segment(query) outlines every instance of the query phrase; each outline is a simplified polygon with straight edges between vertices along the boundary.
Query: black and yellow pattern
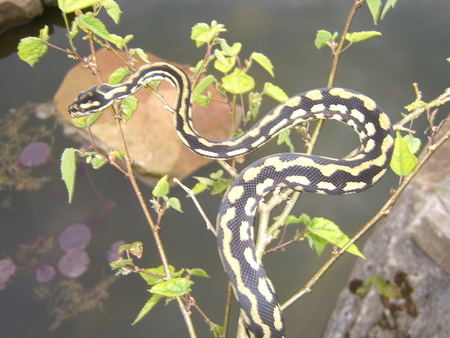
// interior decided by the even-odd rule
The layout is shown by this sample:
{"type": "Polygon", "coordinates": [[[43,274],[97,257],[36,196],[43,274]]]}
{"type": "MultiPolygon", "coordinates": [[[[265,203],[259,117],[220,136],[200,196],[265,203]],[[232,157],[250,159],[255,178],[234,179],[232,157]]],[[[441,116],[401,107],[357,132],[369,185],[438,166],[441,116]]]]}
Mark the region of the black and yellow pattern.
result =
{"type": "Polygon", "coordinates": [[[191,86],[187,75],[177,67],[166,63],[152,63],[141,67],[124,82],[114,86],[104,84],[96,86],[81,94],[69,107],[69,113],[75,118],[105,109],[113,103],[134,93],[150,81],[165,80],[173,84],[177,92],[177,97],[174,112],[177,133],[185,145],[200,156],[224,160],[247,154],[260,147],[282,131],[300,123],[317,119],[330,119],[344,123],[353,128],[360,138],[361,146],[357,154],[344,159],[294,153],[275,154],[258,160],[243,170],[228,189],[222,201],[217,218],[218,235],[217,240],[220,255],[227,274],[232,284],[251,337],[285,337],[285,332],[282,314],[274,289],[261,263],[256,257],[252,228],[257,209],[264,195],[277,187],[289,187],[297,190],[330,195],[349,194],[363,191],[376,183],[389,167],[394,141],[394,135],[389,118],[373,100],[364,95],[351,90],[339,88],[326,88],[311,90],[292,97],[272,110],[243,135],[226,141],[210,141],[198,135],[193,126],[191,112],[191,86]]]}

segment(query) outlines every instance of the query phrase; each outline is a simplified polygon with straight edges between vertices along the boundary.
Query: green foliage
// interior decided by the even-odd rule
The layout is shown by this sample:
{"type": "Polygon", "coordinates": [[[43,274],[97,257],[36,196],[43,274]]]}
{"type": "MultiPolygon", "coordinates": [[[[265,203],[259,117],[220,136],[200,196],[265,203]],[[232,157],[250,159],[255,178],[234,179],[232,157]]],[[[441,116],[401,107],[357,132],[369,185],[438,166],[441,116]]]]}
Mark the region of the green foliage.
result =
{"type": "Polygon", "coordinates": [[[69,198],[68,199],[70,204],[72,202],[73,198],[75,184],[76,172],[76,153],[75,155],[76,150],[72,148],[66,148],[63,153],[61,159],[61,166],[60,166],[62,178],[66,186],[68,193],[69,198]]]}
{"type": "Polygon", "coordinates": [[[379,32],[377,31],[364,31],[360,32],[346,33],[346,40],[348,40],[350,42],[354,43],[366,40],[375,36],[379,36],[383,35],[379,32]]]}
{"type": "Polygon", "coordinates": [[[399,132],[397,132],[395,141],[393,154],[390,166],[395,173],[400,176],[407,176],[416,168],[417,164],[417,158],[413,155],[413,151],[417,151],[417,140],[410,140],[409,142],[403,138],[399,132]],[[411,152],[410,143],[413,148],[411,152]]]}
{"type": "Polygon", "coordinates": [[[373,19],[375,25],[377,25],[378,20],[379,18],[382,20],[390,9],[395,7],[397,0],[388,0],[386,1],[382,11],[381,10],[382,5],[382,1],[380,0],[366,0],[373,19]],[[381,16],[380,15],[381,12],[381,16]]]}
{"type": "Polygon", "coordinates": [[[49,31],[48,25],[43,28],[40,31],[39,37],[29,37],[21,39],[21,40],[18,46],[18,55],[20,59],[28,63],[32,67],[39,62],[42,57],[47,53],[48,47],[46,43],[49,39],[48,31],[49,31]]]}
{"type": "Polygon", "coordinates": [[[355,292],[358,295],[363,299],[367,294],[371,285],[375,285],[377,289],[379,295],[385,296],[390,299],[401,299],[402,297],[401,292],[401,288],[397,284],[389,282],[378,276],[375,275],[370,277],[359,286],[355,292]]]}
{"type": "Polygon", "coordinates": [[[160,179],[153,190],[152,193],[155,198],[151,201],[155,210],[159,212],[164,213],[166,209],[172,208],[182,213],[181,203],[178,198],[172,197],[168,197],[170,190],[170,186],[168,182],[168,176],[166,175],[160,179]],[[163,198],[163,204],[159,203],[159,198],[163,198]]]}
{"type": "MultiPolygon", "coordinates": [[[[344,234],[336,224],[329,220],[319,217],[317,217],[312,219],[309,223],[305,224],[308,231],[305,236],[309,239],[310,244],[314,247],[319,255],[322,253],[324,246],[325,241],[331,244],[335,245],[340,248],[344,247],[350,240],[348,236],[344,234]]],[[[357,256],[364,258],[364,256],[358,249],[355,244],[351,244],[347,249],[347,251],[357,256]]]]}
{"type": "Polygon", "coordinates": [[[222,193],[227,189],[232,180],[224,177],[223,176],[224,173],[222,169],[218,171],[210,174],[209,178],[202,177],[198,177],[194,176],[194,177],[198,182],[191,191],[196,195],[206,190],[211,190],[211,195],[214,195],[222,193]]]}

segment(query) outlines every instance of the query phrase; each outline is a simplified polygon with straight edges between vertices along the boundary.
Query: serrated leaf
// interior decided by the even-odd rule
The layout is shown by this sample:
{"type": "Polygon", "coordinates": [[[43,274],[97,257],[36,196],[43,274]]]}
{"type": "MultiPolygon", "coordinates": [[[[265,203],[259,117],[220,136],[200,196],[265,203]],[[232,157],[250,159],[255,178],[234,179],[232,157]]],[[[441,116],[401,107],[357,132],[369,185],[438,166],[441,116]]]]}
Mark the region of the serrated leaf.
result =
{"type": "Polygon", "coordinates": [[[375,25],[377,25],[377,23],[380,13],[380,11],[382,4],[381,0],[366,0],[375,25]]]}
{"type": "Polygon", "coordinates": [[[20,59],[28,63],[32,67],[39,62],[42,57],[47,53],[48,47],[40,38],[36,37],[28,37],[20,40],[18,47],[18,55],[20,59]]]}
{"type": "Polygon", "coordinates": [[[417,164],[417,158],[411,152],[408,145],[407,141],[405,141],[399,132],[397,132],[395,141],[393,154],[390,166],[395,173],[400,176],[407,176],[416,168],[417,164]]]}
{"type": "Polygon", "coordinates": [[[178,198],[174,197],[172,197],[168,199],[167,204],[168,202],[168,207],[172,208],[176,210],[181,213],[183,213],[183,211],[181,207],[181,204],[178,198]]]}
{"type": "Polygon", "coordinates": [[[129,73],[129,71],[127,67],[122,67],[117,69],[109,76],[108,83],[108,84],[113,85],[117,84],[123,81],[125,78],[129,73]]]}
{"type": "Polygon", "coordinates": [[[360,32],[346,33],[346,39],[351,42],[354,43],[356,43],[370,38],[375,36],[379,36],[383,35],[379,32],[377,31],[364,31],[360,32]]]}
{"type": "Polygon", "coordinates": [[[421,141],[420,139],[415,137],[410,134],[408,134],[403,137],[403,138],[407,143],[411,153],[414,154],[416,154],[419,150],[421,146],[421,141]]]}
{"type": "MultiPolygon", "coordinates": [[[[341,248],[347,244],[349,240],[349,237],[343,233],[337,225],[331,221],[323,218],[316,218],[318,217],[312,219],[310,223],[307,226],[309,232],[327,241],[328,242],[341,248]]],[[[357,245],[351,244],[346,250],[351,253],[360,257],[365,258],[362,254],[356,246],[357,245]]]]}
{"type": "Polygon", "coordinates": [[[130,95],[122,100],[121,103],[121,108],[124,114],[125,121],[127,121],[132,117],[134,112],[137,110],[138,106],[138,100],[134,95],[130,95]]]}
{"type": "Polygon", "coordinates": [[[242,94],[250,91],[254,88],[255,84],[254,79],[248,75],[243,71],[237,68],[236,67],[232,73],[222,78],[222,84],[223,88],[232,94],[242,94]]]}
{"type": "Polygon", "coordinates": [[[165,175],[158,181],[155,187],[152,192],[153,196],[158,197],[162,197],[167,196],[170,191],[170,187],[168,181],[168,175],[165,175]]]}
{"type": "Polygon", "coordinates": [[[61,168],[60,166],[62,178],[66,186],[68,193],[68,202],[70,203],[72,202],[75,184],[76,174],[76,150],[72,148],[66,148],[63,152],[61,159],[61,168]]]}
{"type": "Polygon", "coordinates": [[[119,24],[122,11],[121,11],[119,6],[115,1],[111,0],[102,0],[101,2],[102,6],[106,9],[108,15],[112,18],[115,23],[115,24],[119,24]]]}
{"type": "Polygon", "coordinates": [[[324,30],[318,30],[316,36],[314,43],[316,47],[316,48],[320,49],[327,45],[331,43],[333,39],[333,35],[328,31],[324,30]]]}
{"type": "MultiPolygon", "coordinates": [[[[307,224],[311,221],[310,217],[307,214],[303,213],[298,217],[297,217],[293,215],[288,215],[285,220],[284,224],[289,225],[298,224],[302,223],[307,224]]],[[[274,220],[278,220],[280,216],[276,216],[275,218],[274,216],[274,220]]]]}
{"type": "Polygon", "coordinates": [[[210,277],[206,272],[206,271],[200,268],[194,268],[192,269],[186,269],[187,273],[192,276],[202,277],[206,278],[210,278],[210,277]]]}
{"type": "Polygon", "coordinates": [[[295,150],[291,140],[290,137],[291,130],[289,129],[285,129],[287,130],[284,130],[278,134],[277,143],[277,145],[280,145],[284,143],[289,147],[290,151],[291,152],[295,152],[295,150]]]}
{"type": "Polygon", "coordinates": [[[75,11],[76,10],[85,8],[91,6],[96,3],[101,1],[97,0],[58,0],[58,6],[61,11],[65,13],[70,13],[75,11]]]}
{"type": "Polygon", "coordinates": [[[285,92],[279,87],[269,82],[264,83],[263,93],[265,94],[280,102],[284,102],[288,100],[289,98],[285,92]]]}
{"type": "Polygon", "coordinates": [[[144,316],[150,312],[163,297],[162,295],[157,294],[153,294],[148,300],[144,306],[141,310],[136,318],[131,325],[133,326],[134,325],[140,321],[144,316]]]}
{"type": "Polygon", "coordinates": [[[75,17],[76,22],[80,28],[90,31],[101,38],[111,42],[116,43],[117,41],[116,36],[112,37],[106,28],[102,21],[90,15],[90,13],[86,13],[75,17]]]}
{"type": "Polygon", "coordinates": [[[215,37],[221,32],[226,31],[224,24],[219,24],[215,21],[211,21],[211,25],[204,23],[199,23],[192,27],[191,34],[191,39],[195,41],[197,47],[199,47],[206,43],[212,42],[215,37]]]}
{"type": "Polygon", "coordinates": [[[41,29],[39,34],[39,38],[44,41],[48,41],[49,39],[49,28],[46,24],[43,29],[41,29]]]}
{"type": "Polygon", "coordinates": [[[149,291],[153,293],[168,297],[179,297],[185,295],[191,291],[190,287],[194,282],[185,278],[172,278],[172,279],[157,284],[152,287],[149,291]]]}
{"type": "Polygon", "coordinates": [[[274,72],[273,70],[274,68],[269,58],[267,58],[264,54],[256,52],[253,52],[249,58],[255,61],[260,65],[273,77],[274,77],[274,72]]]}

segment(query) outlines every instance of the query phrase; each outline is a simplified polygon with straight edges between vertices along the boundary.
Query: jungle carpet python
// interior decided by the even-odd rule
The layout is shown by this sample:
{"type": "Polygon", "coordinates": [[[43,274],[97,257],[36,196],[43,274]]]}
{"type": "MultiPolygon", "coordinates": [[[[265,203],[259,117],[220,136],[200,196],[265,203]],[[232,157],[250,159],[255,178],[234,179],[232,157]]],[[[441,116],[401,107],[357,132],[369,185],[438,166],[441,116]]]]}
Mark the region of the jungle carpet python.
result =
{"type": "Polygon", "coordinates": [[[191,112],[191,84],[186,74],[177,67],[167,63],[155,62],[143,66],[129,76],[127,80],[117,85],[100,84],[80,94],[68,109],[72,117],[79,117],[103,110],[113,103],[134,93],[150,81],[166,80],[176,88],[177,96],[174,111],[176,129],[179,137],[186,146],[198,155],[215,160],[226,160],[247,154],[260,147],[282,131],[300,123],[318,119],[329,119],[339,121],[353,128],[360,138],[361,146],[357,153],[349,157],[342,159],[296,153],[284,153],[271,155],[258,160],[242,171],[228,189],[221,203],[217,218],[218,235],[217,240],[220,255],[226,272],[231,282],[250,336],[255,337],[285,337],[284,321],[276,294],[260,260],[256,258],[252,229],[256,211],[264,195],[278,187],[289,187],[296,190],[333,195],[357,193],[374,185],[386,171],[389,165],[393,149],[394,135],[389,118],[371,98],[352,90],[339,88],[326,88],[310,90],[294,96],[273,109],[244,134],[226,141],[212,141],[199,136],[193,126],[191,112]]]}

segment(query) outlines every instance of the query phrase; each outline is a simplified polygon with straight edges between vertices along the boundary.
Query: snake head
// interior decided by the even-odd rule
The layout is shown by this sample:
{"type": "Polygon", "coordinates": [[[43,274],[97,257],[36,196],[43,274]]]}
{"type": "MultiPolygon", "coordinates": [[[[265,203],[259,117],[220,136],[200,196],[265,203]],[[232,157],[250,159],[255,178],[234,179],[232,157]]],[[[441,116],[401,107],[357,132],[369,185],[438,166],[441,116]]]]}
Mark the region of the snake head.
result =
{"type": "Polygon", "coordinates": [[[68,110],[69,114],[73,117],[80,117],[86,115],[92,114],[101,111],[111,104],[107,101],[105,105],[105,99],[101,92],[99,91],[98,86],[96,86],[84,92],[80,93],[76,99],[68,106],[68,110]]]}

